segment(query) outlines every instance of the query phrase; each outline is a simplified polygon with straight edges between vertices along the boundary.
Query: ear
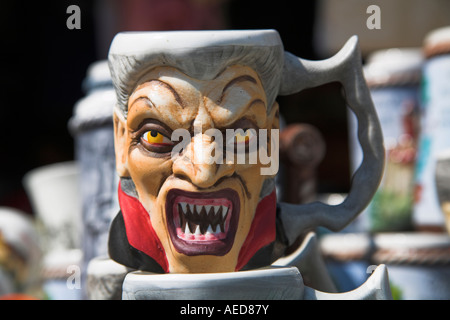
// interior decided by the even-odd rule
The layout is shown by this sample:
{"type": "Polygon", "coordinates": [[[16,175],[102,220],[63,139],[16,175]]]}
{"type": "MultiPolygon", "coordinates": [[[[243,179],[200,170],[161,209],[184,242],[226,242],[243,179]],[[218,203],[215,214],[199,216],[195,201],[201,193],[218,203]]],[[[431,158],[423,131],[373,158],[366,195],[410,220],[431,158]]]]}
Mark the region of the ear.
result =
{"type": "Polygon", "coordinates": [[[114,129],[114,141],[116,161],[116,169],[120,177],[129,177],[129,174],[127,160],[127,131],[126,120],[122,113],[115,108],[113,115],[114,129]]]}

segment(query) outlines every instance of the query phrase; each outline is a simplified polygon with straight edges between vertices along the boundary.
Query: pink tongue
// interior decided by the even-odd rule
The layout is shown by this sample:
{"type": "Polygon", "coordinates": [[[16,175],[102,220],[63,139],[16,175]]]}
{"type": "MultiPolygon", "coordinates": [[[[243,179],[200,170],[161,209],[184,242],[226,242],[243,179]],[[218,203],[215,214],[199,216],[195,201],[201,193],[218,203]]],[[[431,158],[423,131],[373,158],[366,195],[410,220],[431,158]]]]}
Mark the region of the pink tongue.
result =
{"type": "Polygon", "coordinates": [[[226,233],[222,232],[213,234],[205,234],[207,235],[199,234],[201,235],[190,234],[188,235],[184,233],[180,227],[177,227],[176,229],[178,237],[184,240],[191,241],[214,241],[223,239],[226,237],[226,233]]]}

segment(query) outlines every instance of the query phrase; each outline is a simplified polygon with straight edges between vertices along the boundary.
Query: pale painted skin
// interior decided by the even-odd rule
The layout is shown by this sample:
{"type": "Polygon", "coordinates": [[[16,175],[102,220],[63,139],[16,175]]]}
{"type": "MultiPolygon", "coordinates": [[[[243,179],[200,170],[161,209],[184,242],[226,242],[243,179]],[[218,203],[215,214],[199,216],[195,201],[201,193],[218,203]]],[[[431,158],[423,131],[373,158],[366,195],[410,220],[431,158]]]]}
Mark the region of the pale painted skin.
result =
{"type": "MultiPolygon", "coordinates": [[[[231,128],[278,129],[278,106],[276,102],[268,114],[266,96],[257,73],[249,67],[235,65],[229,67],[212,80],[205,81],[194,79],[171,67],[163,67],[155,68],[145,76],[129,98],[127,119],[117,110],[114,115],[117,168],[120,177],[130,177],[135,183],[140,202],[150,215],[151,222],[165,250],[169,266],[169,271],[174,273],[221,272],[235,271],[239,253],[251,226],[263,182],[268,177],[260,174],[261,164],[239,164],[231,163],[217,164],[195,163],[195,158],[200,156],[193,143],[189,144],[183,154],[173,159],[168,151],[170,147],[158,150],[141,138],[148,130],[158,130],[170,139],[171,131],[181,127],[193,133],[193,127],[201,122],[203,132],[210,128],[226,129],[231,128]],[[166,197],[171,189],[178,189],[194,192],[207,192],[223,190],[229,187],[238,193],[240,201],[240,213],[236,233],[232,247],[226,254],[221,256],[208,254],[188,255],[178,251],[172,242],[169,233],[166,216],[166,197]],[[159,123],[148,123],[150,119],[159,123]]],[[[204,137],[202,151],[206,152],[213,141],[204,137]]]]}

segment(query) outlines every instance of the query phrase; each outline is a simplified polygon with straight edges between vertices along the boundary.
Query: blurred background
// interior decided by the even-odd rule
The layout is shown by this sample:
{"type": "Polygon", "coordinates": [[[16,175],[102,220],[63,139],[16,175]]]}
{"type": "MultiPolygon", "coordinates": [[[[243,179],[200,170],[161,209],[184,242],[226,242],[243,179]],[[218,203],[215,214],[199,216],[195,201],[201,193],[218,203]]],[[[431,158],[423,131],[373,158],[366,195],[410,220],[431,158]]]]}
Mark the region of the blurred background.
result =
{"type": "MultiPolygon", "coordinates": [[[[17,1],[1,1],[0,6],[0,27],[2,46],[0,53],[2,64],[0,75],[1,104],[0,147],[1,153],[0,206],[19,210],[29,217],[35,217],[38,210],[24,184],[24,176],[33,170],[50,165],[78,160],[76,134],[69,129],[69,122],[74,116],[76,103],[89,93],[86,82],[89,67],[96,62],[106,59],[110,43],[116,33],[121,31],[231,29],[275,29],[279,32],[286,50],[300,57],[308,59],[323,59],[334,55],[352,34],[358,35],[361,47],[363,63],[368,66],[375,52],[392,48],[413,48],[422,56],[425,37],[433,30],[450,25],[450,2],[445,0],[379,0],[375,1],[355,0],[288,1],[250,0],[59,0],[23,4],[17,1]],[[66,23],[71,14],[66,11],[71,4],[80,7],[81,29],[67,29],[66,23]],[[375,3],[380,9],[380,29],[370,29],[366,23],[373,13],[366,10],[375,3]]],[[[280,178],[280,198],[292,202],[305,202],[319,198],[325,201],[341,201],[350,188],[351,176],[358,158],[353,136],[355,128],[342,97],[339,84],[332,83],[291,96],[278,98],[285,127],[295,124],[308,124],[321,133],[316,137],[325,151],[319,160],[302,169],[286,161],[282,172],[295,171],[301,184],[294,187],[305,191],[290,195],[282,191],[290,182],[280,178]],[[313,181],[313,188],[308,189],[309,181],[313,181]]],[[[437,218],[431,224],[424,223],[425,229],[440,234],[445,231],[444,219],[437,218]]],[[[421,228],[412,224],[391,230],[381,227],[378,231],[417,231],[421,228]]],[[[356,225],[350,231],[362,231],[373,232],[366,221],[356,225]]],[[[420,75],[411,82],[417,87],[420,75]]],[[[418,132],[409,132],[417,139],[418,132]]]]}

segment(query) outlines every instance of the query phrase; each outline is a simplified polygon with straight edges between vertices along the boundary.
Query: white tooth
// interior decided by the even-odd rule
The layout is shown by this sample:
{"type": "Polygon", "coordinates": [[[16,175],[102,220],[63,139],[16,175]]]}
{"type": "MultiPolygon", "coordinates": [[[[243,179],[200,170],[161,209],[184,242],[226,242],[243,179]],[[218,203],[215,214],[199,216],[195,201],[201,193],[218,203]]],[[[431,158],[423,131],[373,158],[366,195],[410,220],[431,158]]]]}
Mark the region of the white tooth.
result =
{"type": "Polygon", "coordinates": [[[223,205],[222,206],[222,218],[224,218],[226,216],[228,209],[229,208],[223,205]]]}
{"type": "Polygon", "coordinates": [[[194,204],[192,204],[188,203],[189,209],[190,207],[190,212],[193,213],[194,213],[194,204]]]}
{"type": "Polygon", "coordinates": [[[195,205],[197,213],[197,214],[201,214],[200,213],[203,207],[203,205],[195,205]]]}
{"type": "Polygon", "coordinates": [[[199,225],[198,224],[194,233],[196,235],[200,235],[201,233],[199,225]]]}
{"type": "Polygon", "coordinates": [[[186,212],[187,207],[187,203],[183,202],[180,202],[180,204],[182,208],[183,213],[185,214],[187,211],[186,212]]]}
{"type": "Polygon", "coordinates": [[[189,229],[188,223],[186,223],[185,229],[184,233],[187,235],[191,235],[192,234],[189,229]]]}
{"type": "Polygon", "coordinates": [[[214,206],[214,214],[217,214],[220,208],[220,206],[214,206]]]}
{"type": "Polygon", "coordinates": [[[206,214],[208,215],[212,206],[210,205],[205,205],[206,214]]]}
{"type": "Polygon", "coordinates": [[[215,232],[212,230],[212,226],[210,224],[207,229],[206,234],[209,234],[207,233],[212,234],[215,232]]]}

